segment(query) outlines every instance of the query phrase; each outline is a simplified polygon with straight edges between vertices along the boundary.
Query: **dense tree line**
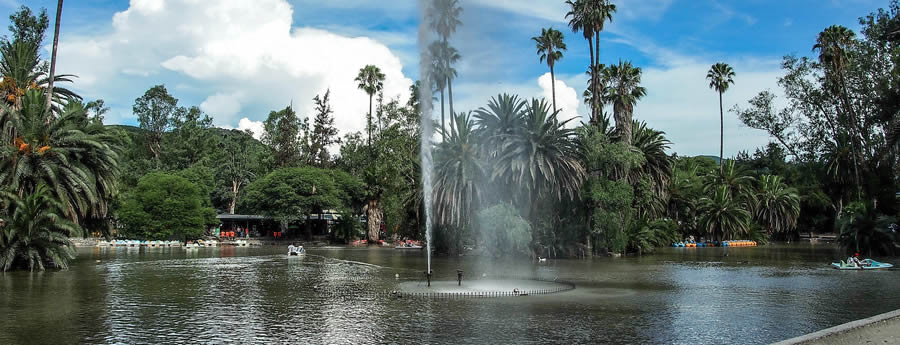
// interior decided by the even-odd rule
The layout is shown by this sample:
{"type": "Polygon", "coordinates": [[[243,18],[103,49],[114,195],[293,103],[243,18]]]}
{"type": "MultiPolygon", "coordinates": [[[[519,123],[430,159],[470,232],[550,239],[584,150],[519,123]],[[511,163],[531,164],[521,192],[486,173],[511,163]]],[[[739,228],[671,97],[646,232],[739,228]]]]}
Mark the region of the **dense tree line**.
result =
{"type": "MultiPolygon", "coordinates": [[[[583,34],[591,53],[584,99],[592,114],[586,124],[560,119],[555,99],[525,99],[505,93],[491,97],[478,109],[454,110],[452,84],[459,75],[453,66],[463,58],[452,44],[462,10],[457,0],[430,1],[427,20],[436,37],[422,56],[427,73],[411,87],[407,104],[383,94],[385,76],[376,65],[363,66],[354,81],[369,102],[365,130],[338,137],[330,91],[312,97],[314,110],[301,115],[291,106],[268,113],[259,141],[250,132],[217,128],[198,106],[184,105],[162,85],[153,86],[134,101],[133,111],[139,126],[103,125],[106,108],[102,100],[86,101],[65,87],[73,76],[59,73],[37,53],[50,22],[45,10],[35,14],[25,6],[11,16],[10,35],[0,42],[0,142],[0,181],[0,268],[65,266],[74,254],[68,237],[92,234],[158,239],[189,239],[204,236],[216,222],[215,213],[242,213],[269,216],[285,228],[294,223],[309,231],[306,216],[332,210],[342,215],[333,229],[334,240],[383,239],[382,235],[422,239],[426,221],[436,225],[435,245],[442,252],[461,253],[471,247],[485,255],[585,256],[612,253],[644,253],[690,236],[711,241],[731,239],[792,240],[802,232],[838,232],[845,249],[875,254],[896,251],[895,227],[900,98],[898,1],[861,19],[860,34],[839,26],[827,27],[810,45],[816,56],[786,56],[779,84],[788,100],[786,108],[776,109],[775,94],[767,90],[730,112],[750,127],[767,131],[775,142],[730,160],[722,156],[724,129],[720,134],[718,159],[671,155],[666,134],[635,118],[634,107],[650,91],[641,86],[642,69],[623,59],[607,65],[600,61],[600,36],[618,9],[608,0],[567,0],[571,31],[583,34]],[[423,144],[434,151],[433,218],[426,220],[421,159],[422,138],[441,138],[423,144]],[[441,102],[435,133],[422,133],[422,108],[441,102]]],[[[562,31],[546,28],[533,38],[540,61],[553,70],[566,48],[562,31]]],[[[738,74],[726,63],[715,63],[706,76],[719,99],[719,121],[724,122],[723,96],[738,74]]]]}

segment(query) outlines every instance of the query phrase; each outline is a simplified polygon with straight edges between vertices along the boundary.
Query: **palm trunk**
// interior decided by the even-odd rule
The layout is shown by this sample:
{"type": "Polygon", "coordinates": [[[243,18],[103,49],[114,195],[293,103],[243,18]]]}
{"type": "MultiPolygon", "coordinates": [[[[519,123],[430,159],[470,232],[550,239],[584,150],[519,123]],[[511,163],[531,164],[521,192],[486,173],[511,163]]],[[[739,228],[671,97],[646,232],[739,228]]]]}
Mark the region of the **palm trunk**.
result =
{"type": "Polygon", "coordinates": [[[370,109],[369,113],[367,117],[367,145],[371,147],[371,136],[373,108],[373,94],[370,94],[370,99],[369,106],[370,104],[370,109]]]}
{"type": "Polygon", "coordinates": [[[553,101],[553,108],[555,114],[557,111],[556,99],[555,92],[555,78],[554,67],[551,63],[550,67],[551,77],[552,101],[553,101]]]}
{"type": "Polygon", "coordinates": [[[722,92],[719,92],[720,104],[720,153],[719,157],[720,159],[719,163],[720,173],[720,179],[723,174],[723,155],[724,133],[724,120],[723,109],[722,92]]]}
{"type": "Polygon", "coordinates": [[[448,77],[447,79],[448,91],[448,95],[449,111],[450,115],[451,131],[454,126],[455,119],[455,115],[453,105],[452,81],[452,79],[448,77]]]}
{"type": "Polygon", "coordinates": [[[593,72],[593,68],[599,68],[600,62],[599,35],[599,31],[595,31],[594,34],[595,43],[594,45],[595,65],[592,69],[593,80],[594,88],[594,101],[597,102],[596,109],[598,120],[602,112],[602,103],[601,101],[602,97],[600,87],[600,75],[598,75],[600,71],[593,72]]]}
{"type": "MultiPolygon", "coordinates": [[[[51,56],[51,59],[49,75],[49,82],[47,90],[45,111],[49,113],[51,108],[53,89],[54,89],[53,84],[55,72],[56,60],[58,45],[58,41],[60,29],[60,23],[63,0],[58,0],[57,10],[56,14],[55,31],[51,56]]],[[[48,115],[47,119],[48,125],[50,117],[48,115]]]]}
{"type": "Polygon", "coordinates": [[[444,90],[442,89],[440,90],[441,94],[441,135],[442,141],[445,137],[445,134],[446,130],[445,125],[445,121],[444,100],[444,90]]]}
{"type": "Polygon", "coordinates": [[[540,251],[539,232],[539,228],[537,224],[538,216],[538,201],[536,197],[532,200],[531,207],[531,214],[530,214],[532,230],[532,256],[535,257],[539,256],[540,251]]]}
{"type": "Polygon", "coordinates": [[[596,65],[594,53],[593,43],[592,39],[588,38],[590,57],[590,65],[589,69],[591,81],[590,85],[591,95],[590,105],[591,113],[591,120],[592,124],[596,125],[599,123],[598,114],[596,107],[596,100],[598,96],[596,86],[595,65],[596,65]]]}

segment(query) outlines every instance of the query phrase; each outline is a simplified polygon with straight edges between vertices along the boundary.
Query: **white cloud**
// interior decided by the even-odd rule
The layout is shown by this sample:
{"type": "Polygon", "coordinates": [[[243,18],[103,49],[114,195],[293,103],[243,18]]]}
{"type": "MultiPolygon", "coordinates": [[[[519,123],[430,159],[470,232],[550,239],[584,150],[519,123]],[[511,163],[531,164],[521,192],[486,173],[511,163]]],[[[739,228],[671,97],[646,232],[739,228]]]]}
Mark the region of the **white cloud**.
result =
{"type": "Polygon", "coordinates": [[[182,86],[189,96],[202,101],[201,106],[221,126],[234,126],[240,117],[254,122],[264,119],[269,110],[283,108],[291,101],[301,118],[312,113],[312,98],[329,88],[332,93],[335,122],[342,134],[364,129],[364,115],[368,110],[368,96],[358,89],[354,79],[360,68],[368,64],[378,65],[386,75],[384,91],[386,97],[406,100],[411,80],[404,75],[400,58],[381,42],[367,37],[349,37],[314,28],[292,28],[293,7],[284,0],[260,0],[251,2],[238,0],[205,1],[183,0],[132,0],[129,9],[114,14],[110,32],[88,36],[62,35],[60,45],[60,70],[81,76],[73,87],[87,97],[126,100],[138,97],[151,84],[164,83],[182,86]]]}
{"type": "MultiPolygon", "coordinates": [[[[567,123],[567,127],[574,128],[581,124],[583,117],[578,111],[581,104],[576,90],[557,78],[556,83],[556,100],[559,111],[558,119],[562,121],[573,119],[567,123]]],[[[538,83],[542,90],[541,96],[552,102],[552,91],[551,76],[549,72],[538,78],[538,83]]]]}
{"type": "MultiPolygon", "coordinates": [[[[668,139],[673,142],[672,150],[682,155],[718,155],[719,143],[719,111],[718,94],[709,88],[705,76],[712,62],[687,64],[664,68],[648,68],[643,70],[642,84],[647,88],[647,96],[638,102],[635,108],[635,119],[646,121],[653,128],[665,131],[668,139]]],[[[747,101],[761,91],[768,89],[780,95],[776,82],[780,74],[777,65],[771,65],[757,61],[735,61],[732,65],[736,72],[735,83],[723,96],[724,120],[724,152],[727,158],[742,150],[752,150],[769,142],[767,133],[745,127],[735,115],[728,111],[736,104],[746,107],[747,101]]]]}
{"type": "MultiPolygon", "coordinates": [[[[570,9],[568,5],[563,1],[533,0],[474,0],[478,5],[495,8],[526,16],[532,17],[554,22],[567,23],[568,19],[564,17],[570,9]]],[[[615,2],[618,10],[617,15],[621,15],[625,19],[659,20],[668,9],[674,0],[623,0],[615,2]]]]}
{"type": "Polygon", "coordinates": [[[224,125],[228,124],[241,110],[241,100],[243,97],[243,93],[239,92],[232,93],[217,93],[206,98],[200,105],[201,110],[209,114],[215,114],[215,120],[217,124],[224,125]]]}
{"type": "Polygon", "coordinates": [[[253,134],[254,138],[259,139],[262,137],[263,131],[263,121],[253,121],[247,118],[242,118],[239,122],[238,129],[243,131],[244,130],[250,130],[253,134]]]}

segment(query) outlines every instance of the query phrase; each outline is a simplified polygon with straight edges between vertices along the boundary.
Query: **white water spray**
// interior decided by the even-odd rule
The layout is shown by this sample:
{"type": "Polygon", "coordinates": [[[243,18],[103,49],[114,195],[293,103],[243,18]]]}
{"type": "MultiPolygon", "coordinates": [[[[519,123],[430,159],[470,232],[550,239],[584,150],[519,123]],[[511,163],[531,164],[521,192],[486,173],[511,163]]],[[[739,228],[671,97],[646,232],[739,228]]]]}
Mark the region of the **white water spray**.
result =
{"type": "Polygon", "coordinates": [[[420,51],[420,75],[421,85],[419,89],[421,136],[421,145],[420,149],[424,207],[425,211],[426,241],[427,273],[431,272],[432,220],[432,190],[433,186],[432,182],[433,176],[432,138],[433,124],[431,117],[432,109],[432,83],[430,79],[431,73],[431,60],[428,56],[427,48],[430,41],[430,29],[427,24],[426,13],[429,7],[426,0],[420,0],[420,22],[418,36],[418,43],[420,51]]]}

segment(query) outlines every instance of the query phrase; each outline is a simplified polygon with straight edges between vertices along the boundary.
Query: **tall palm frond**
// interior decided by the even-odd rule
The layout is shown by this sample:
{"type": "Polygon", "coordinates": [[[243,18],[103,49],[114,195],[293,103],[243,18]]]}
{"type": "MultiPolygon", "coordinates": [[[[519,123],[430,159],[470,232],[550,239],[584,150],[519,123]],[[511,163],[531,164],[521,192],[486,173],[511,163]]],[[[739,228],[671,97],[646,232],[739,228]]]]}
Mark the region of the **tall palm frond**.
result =
{"type": "Polygon", "coordinates": [[[444,133],[444,141],[437,145],[435,153],[435,171],[434,194],[436,217],[437,223],[458,226],[464,226],[474,215],[482,198],[480,184],[486,183],[486,171],[482,165],[479,154],[478,139],[475,134],[475,126],[469,113],[458,113],[448,133],[444,133]]]}

